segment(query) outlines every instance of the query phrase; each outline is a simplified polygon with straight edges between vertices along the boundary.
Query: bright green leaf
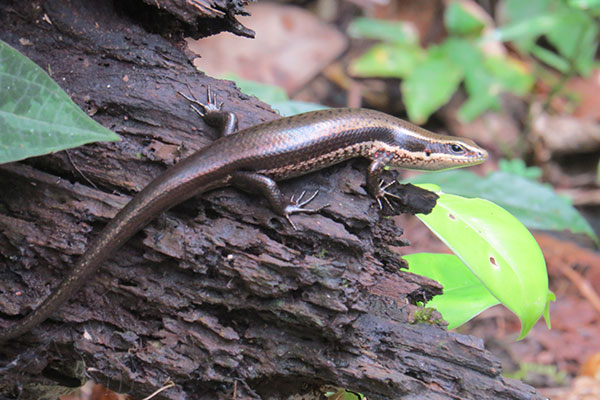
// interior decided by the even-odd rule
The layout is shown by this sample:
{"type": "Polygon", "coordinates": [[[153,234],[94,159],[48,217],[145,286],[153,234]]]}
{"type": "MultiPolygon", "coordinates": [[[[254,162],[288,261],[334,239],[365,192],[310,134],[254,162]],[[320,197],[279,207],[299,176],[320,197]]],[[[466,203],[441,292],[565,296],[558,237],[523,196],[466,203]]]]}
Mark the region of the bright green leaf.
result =
{"type": "Polygon", "coordinates": [[[529,228],[545,230],[569,230],[575,233],[584,233],[594,240],[599,241],[590,225],[566,199],[557,195],[549,185],[544,185],[519,176],[500,171],[490,173],[484,178],[469,171],[453,170],[454,171],[434,172],[423,174],[413,177],[409,181],[413,183],[436,183],[447,193],[459,194],[468,197],[478,197],[490,200],[507,210],[529,228]]]}
{"type": "Polygon", "coordinates": [[[416,45],[408,45],[392,43],[381,43],[373,46],[358,58],[351,62],[349,69],[351,75],[361,77],[403,78],[410,75],[418,64],[422,62],[425,57],[423,49],[416,45]]]}
{"type": "Polygon", "coordinates": [[[103,127],[86,115],[50,77],[47,73],[26,57],[0,40],[0,163],[9,162],[62,150],[97,141],[116,141],[120,138],[114,133],[103,127]]]}
{"type": "MultiPolygon", "coordinates": [[[[440,192],[436,192],[440,196],[432,212],[427,215],[421,214],[417,215],[466,265],[498,300],[518,316],[521,322],[521,332],[518,339],[524,338],[531,328],[545,312],[549,295],[547,274],[544,257],[537,243],[525,226],[504,209],[489,201],[482,199],[469,199],[440,192]]],[[[435,185],[423,184],[419,187],[429,190],[435,190],[435,185]]]]}
{"type": "Polygon", "coordinates": [[[442,49],[438,48],[430,48],[427,59],[420,65],[415,70],[407,79],[402,82],[401,87],[404,100],[406,105],[408,115],[411,121],[418,124],[424,123],[433,112],[449,101],[449,100],[458,87],[463,77],[463,70],[448,58],[442,49]]]}
{"type": "Polygon", "coordinates": [[[443,285],[443,295],[439,295],[427,302],[427,306],[433,307],[438,310],[449,324],[447,329],[453,329],[463,324],[485,310],[500,302],[457,256],[449,254],[418,253],[402,256],[409,264],[409,272],[424,276],[436,281],[443,285]]]}
{"type": "Polygon", "coordinates": [[[480,33],[485,26],[485,24],[481,17],[470,8],[466,6],[466,3],[458,2],[451,2],[446,9],[444,16],[444,21],[446,29],[452,34],[457,35],[476,35],[480,33]]]}
{"type": "Polygon", "coordinates": [[[364,395],[360,393],[349,391],[345,389],[340,389],[336,392],[329,392],[325,393],[325,395],[328,399],[329,400],[361,400],[365,399],[364,395]]]}
{"type": "Polygon", "coordinates": [[[373,39],[396,43],[414,45],[418,45],[418,35],[416,30],[412,24],[405,22],[391,21],[361,17],[354,20],[348,28],[348,33],[351,37],[369,39],[373,39]]]}

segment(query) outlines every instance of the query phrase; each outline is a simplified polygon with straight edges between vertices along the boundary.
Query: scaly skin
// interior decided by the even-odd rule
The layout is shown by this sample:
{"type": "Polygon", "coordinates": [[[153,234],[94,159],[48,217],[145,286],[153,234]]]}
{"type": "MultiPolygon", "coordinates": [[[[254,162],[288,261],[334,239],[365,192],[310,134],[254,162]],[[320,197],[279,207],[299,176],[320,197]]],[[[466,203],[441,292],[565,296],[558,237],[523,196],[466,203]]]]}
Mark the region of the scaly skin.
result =
{"type": "MultiPolygon", "coordinates": [[[[266,195],[274,211],[286,217],[291,224],[290,214],[301,212],[317,212],[321,209],[303,208],[316,194],[307,199],[287,200],[278,189],[275,180],[281,180],[319,170],[354,157],[364,157],[372,160],[367,175],[367,190],[380,202],[390,196],[381,185],[379,178],[385,166],[425,170],[439,170],[479,164],[487,158],[487,152],[469,140],[434,134],[404,121],[377,111],[345,108],[311,112],[268,122],[226,135],[174,166],[158,177],[129,202],[94,240],[68,276],[40,306],[18,322],[0,332],[0,343],[25,333],[46,319],[84,284],[106,259],[158,214],[196,195],[215,188],[231,185],[247,188],[251,186],[266,195]]],[[[204,109],[198,111],[210,124],[221,125],[229,134],[236,127],[234,115],[220,111],[209,95],[209,104],[205,105],[193,100],[204,109]]]]}

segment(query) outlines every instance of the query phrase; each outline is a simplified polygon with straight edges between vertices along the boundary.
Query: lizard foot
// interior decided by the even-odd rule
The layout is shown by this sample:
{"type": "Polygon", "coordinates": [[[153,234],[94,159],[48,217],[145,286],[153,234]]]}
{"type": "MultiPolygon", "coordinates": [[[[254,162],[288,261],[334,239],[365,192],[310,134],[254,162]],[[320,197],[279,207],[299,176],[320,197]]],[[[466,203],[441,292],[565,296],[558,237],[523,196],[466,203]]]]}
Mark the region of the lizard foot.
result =
{"type": "Polygon", "coordinates": [[[221,112],[224,102],[218,103],[216,95],[211,89],[210,84],[207,88],[207,103],[202,103],[192,95],[188,96],[180,92],[176,92],[190,102],[190,108],[193,110],[203,118],[206,117],[206,114],[217,112],[221,112]],[[196,107],[199,106],[200,108],[196,107]]]}
{"type": "Polygon", "coordinates": [[[383,208],[383,202],[385,202],[389,208],[393,211],[395,211],[395,207],[390,202],[389,198],[393,198],[401,201],[403,199],[396,195],[391,193],[386,190],[393,185],[396,181],[394,180],[388,183],[383,180],[379,181],[379,190],[376,196],[375,196],[378,203],[379,209],[382,210],[383,208]]]}
{"type": "Polygon", "coordinates": [[[283,214],[295,231],[297,229],[295,225],[291,219],[291,215],[295,213],[317,213],[325,208],[330,206],[330,203],[320,207],[311,209],[309,208],[303,208],[315,199],[319,192],[317,189],[309,198],[303,200],[306,193],[304,190],[296,200],[294,195],[290,198],[290,202],[285,208],[283,214]]]}

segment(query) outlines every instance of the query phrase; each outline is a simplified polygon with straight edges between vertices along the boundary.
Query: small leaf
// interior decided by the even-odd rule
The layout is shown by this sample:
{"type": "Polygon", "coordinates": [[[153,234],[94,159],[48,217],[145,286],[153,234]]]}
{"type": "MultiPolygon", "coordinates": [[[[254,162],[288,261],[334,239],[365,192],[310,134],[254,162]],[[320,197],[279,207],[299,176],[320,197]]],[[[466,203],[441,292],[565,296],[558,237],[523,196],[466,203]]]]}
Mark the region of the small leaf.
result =
{"type": "MultiPolygon", "coordinates": [[[[519,317],[521,324],[519,339],[524,338],[531,328],[545,312],[549,296],[548,279],[544,258],[537,243],[529,231],[514,217],[504,209],[489,201],[481,199],[469,199],[436,191],[439,196],[436,206],[429,215],[420,214],[416,216],[450,248],[481,281],[494,296],[519,317]]],[[[420,187],[429,190],[436,190],[435,185],[421,184],[420,187]]]]}
{"type": "Polygon", "coordinates": [[[467,3],[459,2],[451,2],[447,7],[444,16],[444,21],[446,29],[452,34],[457,35],[476,35],[480,33],[485,26],[485,22],[482,19],[481,15],[477,14],[472,8],[467,6],[467,3]]]}
{"type": "Polygon", "coordinates": [[[500,171],[490,173],[484,178],[469,171],[452,170],[454,171],[434,172],[414,176],[410,179],[410,183],[433,183],[439,185],[447,193],[459,194],[468,197],[479,197],[487,199],[499,205],[516,217],[529,228],[547,230],[563,230],[567,229],[575,233],[584,233],[595,241],[599,241],[590,225],[579,213],[568,200],[556,194],[550,186],[541,184],[519,176],[500,171]]]}
{"type": "Polygon", "coordinates": [[[234,81],[235,83],[242,92],[248,95],[254,96],[268,104],[286,101],[290,99],[283,88],[277,86],[244,79],[235,74],[230,73],[222,76],[223,79],[234,81]]]}
{"type": "Polygon", "coordinates": [[[500,159],[498,164],[499,170],[511,174],[516,175],[535,181],[542,177],[542,170],[538,167],[527,167],[524,161],[518,158],[509,160],[507,159],[500,159]]]}
{"type": "Polygon", "coordinates": [[[268,104],[282,116],[289,116],[316,110],[326,109],[329,107],[313,103],[290,100],[285,90],[277,86],[243,79],[234,74],[227,74],[222,78],[234,81],[240,90],[245,94],[255,96],[262,101],[268,104]]]}
{"type": "Polygon", "coordinates": [[[292,100],[286,100],[288,101],[276,102],[270,104],[273,109],[277,111],[280,115],[285,116],[289,116],[307,112],[312,111],[321,110],[330,108],[319,104],[292,100]]]}
{"type": "Polygon", "coordinates": [[[382,20],[362,17],[354,20],[348,27],[348,33],[351,37],[358,38],[379,40],[394,43],[398,43],[412,45],[418,45],[418,35],[416,29],[412,24],[405,22],[382,20]]]}
{"type": "Polygon", "coordinates": [[[494,297],[482,282],[468,268],[457,256],[449,254],[418,253],[402,256],[409,264],[409,272],[424,276],[436,281],[443,285],[443,294],[436,296],[431,300],[427,302],[427,306],[436,308],[448,323],[448,329],[453,329],[463,324],[490,307],[501,303],[498,299],[494,297]]]}
{"type": "Polygon", "coordinates": [[[422,64],[418,65],[414,72],[405,80],[401,83],[401,89],[406,106],[408,115],[411,121],[417,124],[421,124],[425,122],[431,114],[443,105],[447,103],[458,87],[463,77],[463,73],[462,69],[448,58],[442,48],[434,47],[429,50],[428,57],[422,64]]]}
{"type": "Polygon", "coordinates": [[[359,77],[405,78],[410,75],[418,64],[422,62],[425,57],[424,52],[418,45],[408,45],[393,43],[381,43],[373,46],[358,58],[351,62],[349,69],[351,75],[359,77]]]}
{"type": "Polygon", "coordinates": [[[119,137],[93,120],[79,108],[48,74],[26,57],[0,40],[0,163],[9,162],[62,150],[97,141],[118,141],[119,137]]]}
{"type": "Polygon", "coordinates": [[[559,55],[554,52],[544,48],[538,45],[533,45],[530,49],[531,54],[537,58],[544,63],[560,72],[565,74],[569,72],[570,68],[569,62],[563,57],[559,55]]]}

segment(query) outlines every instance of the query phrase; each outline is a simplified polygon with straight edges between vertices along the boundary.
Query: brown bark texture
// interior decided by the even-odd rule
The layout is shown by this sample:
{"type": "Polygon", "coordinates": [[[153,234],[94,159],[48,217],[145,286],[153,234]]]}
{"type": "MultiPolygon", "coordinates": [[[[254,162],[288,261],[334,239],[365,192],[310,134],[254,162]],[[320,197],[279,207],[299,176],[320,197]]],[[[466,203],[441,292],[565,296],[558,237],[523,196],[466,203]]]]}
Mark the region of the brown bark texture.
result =
{"type": "MultiPolygon", "coordinates": [[[[392,248],[406,244],[392,219],[381,216],[373,200],[363,190],[366,161],[353,161],[281,184],[285,193],[320,190],[315,206],[330,203],[330,207],[316,215],[295,215],[296,231],[269,209],[264,199],[232,189],[216,190],[182,204],[158,217],[114,255],[80,292],[48,320],[26,335],[0,345],[0,398],[42,399],[56,397],[89,379],[141,399],[171,381],[176,384],[156,397],[170,399],[280,399],[295,394],[319,393],[324,385],[347,387],[375,399],[542,399],[532,388],[501,376],[499,364],[477,338],[446,332],[433,313],[429,323],[416,322],[417,302],[441,292],[437,283],[402,271],[403,263],[392,248]]],[[[228,19],[198,13],[198,19],[181,12],[174,3],[157,1],[39,0],[31,2],[0,1],[0,37],[44,68],[90,116],[122,136],[119,143],[95,144],[22,162],[0,166],[0,327],[8,327],[32,309],[66,276],[90,240],[132,196],[173,163],[214,140],[216,133],[195,115],[177,91],[194,92],[202,100],[206,86],[211,85],[228,110],[236,111],[244,128],[277,117],[267,106],[239,92],[232,83],[208,78],[194,69],[181,37],[185,28],[200,32],[235,31],[228,19]]],[[[433,207],[432,198],[410,187],[404,191],[415,213],[433,207]]],[[[230,16],[241,11],[239,2],[221,1],[219,10],[230,16]]]]}

